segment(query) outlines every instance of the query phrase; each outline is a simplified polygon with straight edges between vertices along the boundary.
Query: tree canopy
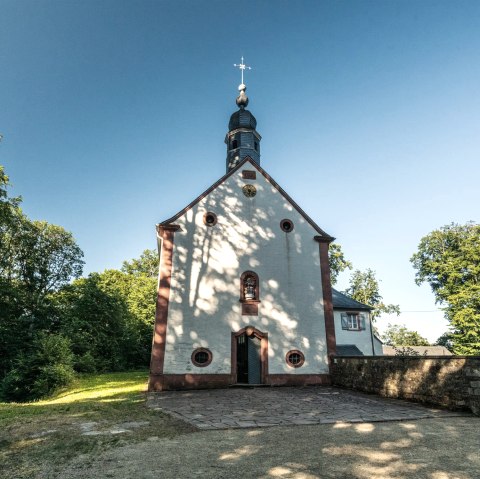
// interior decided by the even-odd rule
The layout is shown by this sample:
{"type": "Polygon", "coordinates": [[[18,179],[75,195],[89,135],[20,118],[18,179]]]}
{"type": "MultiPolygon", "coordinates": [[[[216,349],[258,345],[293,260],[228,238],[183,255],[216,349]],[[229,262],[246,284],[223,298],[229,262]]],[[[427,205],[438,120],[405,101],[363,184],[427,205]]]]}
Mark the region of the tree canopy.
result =
{"type": "Polygon", "coordinates": [[[372,315],[372,320],[375,320],[382,313],[392,314],[393,313],[400,314],[400,308],[398,305],[390,304],[385,304],[379,290],[379,281],[376,279],[374,270],[368,269],[366,271],[356,270],[351,274],[349,287],[346,289],[345,293],[354,299],[373,308],[372,315]]]}
{"type": "Polygon", "coordinates": [[[452,335],[453,349],[455,353],[468,355],[480,354],[480,225],[470,222],[463,225],[452,223],[430,233],[421,239],[416,253],[412,256],[411,261],[416,271],[416,283],[420,285],[425,282],[430,284],[437,303],[444,306],[446,317],[449,321],[452,329],[452,335]]]}
{"type": "Polygon", "coordinates": [[[334,285],[337,281],[339,274],[347,269],[353,268],[351,262],[346,259],[340,245],[337,243],[331,243],[329,247],[329,256],[330,272],[331,284],[334,285]]]}
{"type": "MultiPolygon", "coordinates": [[[[49,334],[53,332],[55,324],[58,318],[51,297],[71,281],[81,275],[83,264],[83,253],[76,243],[72,235],[61,227],[42,221],[31,221],[20,209],[21,197],[12,198],[8,195],[9,179],[0,165],[0,379],[10,370],[25,371],[29,368],[18,368],[18,361],[35,353],[33,349],[40,334],[49,334]]],[[[10,374],[9,385],[14,388],[15,382],[10,374]]]]}
{"type": "Polygon", "coordinates": [[[133,259],[129,261],[124,261],[122,265],[121,271],[127,274],[136,275],[143,274],[148,277],[157,279],[159,270],[159,259],[157,251],[152,249],[147,249],[143,251],[138,259],[133,259]]]}
{"type": "Polygon", "coordinates": [[[91,369],[109,371],[148,366],[150,352],[152,329],[155,313],[156,280],[145,275],[130,275],[117,270],[107,270],[101,273],[91,273],[88,277],[78,279],[64,288],[56,295],[55,302],[59,315],[58,331],[72,340],[72,350],[75,355],[75,363],[78,370],[91,369]]]}
{"type": "Polygon", "coordinates": [[[427,339],[423,337],[416,331],[408,330],[405,325],[393,324],[389,324],[382,336],[382,340],[388,345],[393,346],[429,346],[430,344],[427,339]]]}

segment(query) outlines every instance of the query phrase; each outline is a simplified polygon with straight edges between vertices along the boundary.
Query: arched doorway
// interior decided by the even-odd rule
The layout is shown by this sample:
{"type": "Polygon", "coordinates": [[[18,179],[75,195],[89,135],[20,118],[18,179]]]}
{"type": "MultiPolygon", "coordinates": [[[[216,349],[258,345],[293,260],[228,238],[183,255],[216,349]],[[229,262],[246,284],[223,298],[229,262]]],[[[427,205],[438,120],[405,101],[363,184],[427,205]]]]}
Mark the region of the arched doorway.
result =
{"type": "Polygon", "coordinates": [[[240,384],[264,384],[268,373],[268,334],[264,333],[253,327],[249,326],[235,333],[232,333],[232,375],[235,383],[240,384]]]}

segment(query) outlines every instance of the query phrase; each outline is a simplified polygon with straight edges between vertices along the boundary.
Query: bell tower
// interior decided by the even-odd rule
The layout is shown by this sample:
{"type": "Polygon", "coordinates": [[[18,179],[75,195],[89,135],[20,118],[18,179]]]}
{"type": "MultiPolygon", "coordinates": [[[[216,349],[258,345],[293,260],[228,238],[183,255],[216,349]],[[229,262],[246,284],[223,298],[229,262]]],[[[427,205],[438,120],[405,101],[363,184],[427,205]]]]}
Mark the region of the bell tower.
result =
{"type": "Polygon", "coordinates": [[[247,156],[254,160],[257,164],[260,164],[260,145],[261,137],[256,130],[256,120],[252,113],[246,109],[249,100],[245,92],[247,87],[243,82],[243,72],[246,68],[251,69],[243,63],[243,56],[242,58],[242,64],[233,66],[238,66],[242,72],[242,82],[239,86],[239,95],[236,100],[239,110],[232,114],[228,126],[229,130],[225,138],[225,142],[227,146],[226,171],[228,173],[232,169],[247,156]]]}

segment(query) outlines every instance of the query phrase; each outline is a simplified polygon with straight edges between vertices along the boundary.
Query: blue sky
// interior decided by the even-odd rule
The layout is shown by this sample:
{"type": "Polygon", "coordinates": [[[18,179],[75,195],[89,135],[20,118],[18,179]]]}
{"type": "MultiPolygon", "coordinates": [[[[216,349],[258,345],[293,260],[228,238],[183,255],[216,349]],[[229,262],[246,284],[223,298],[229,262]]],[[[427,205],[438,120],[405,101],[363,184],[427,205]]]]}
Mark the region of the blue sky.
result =
{"type": "MultiPolygon", "coordinates": [[[[247,93],[263,139],[261,164],[323,229],[335,236],[356,268],[376,270],[384,300],[401,305],[402,317],[379,320],[381,330],[388,321],[403,322],[433,340],[446,328],[428,286],[417,287],[409,260],[422,236],[445,224],[479,219],[480,3],[476,1],[277,1],[83,1],[0,0],[0,134],[0,160],[13,182],[12,194],[22,194],[27,215],[61,225],[72,232],[85,253],[86,272],[120,267],[122,261],[137,256],[144,248],[155,248],[155,224],[178,211],[225,173],[225,146],[223,142],[240,78],[233,65],[243,54],[253,70],[246,75],[247,93]]],[[[338,286],[345,287],[349,276],[343,276],[338,286]]]]}

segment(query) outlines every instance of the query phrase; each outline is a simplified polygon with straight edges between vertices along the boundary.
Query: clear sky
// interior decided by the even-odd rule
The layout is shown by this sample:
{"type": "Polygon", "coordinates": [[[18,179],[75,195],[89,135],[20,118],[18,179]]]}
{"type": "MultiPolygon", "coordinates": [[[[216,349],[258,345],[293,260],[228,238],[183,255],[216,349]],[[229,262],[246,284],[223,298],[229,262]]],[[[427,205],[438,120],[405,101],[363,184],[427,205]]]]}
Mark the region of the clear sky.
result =
{"type": "MultiPolygon", "coordinates": [[[[245,1],[0,0],[0,134],[0,159],[15,186],[10,193],[24,196],[23,208],[31,218],[47,220],[71,230],[85,254],[85,273],[120,267],[123,260],[138,256],[144,248],[156,248],[154,224],[173,215],[224,174],[226,148],[223,141],[241,77],[233,66],[243,54],[253,69],[246,74],[247,93],[263,139],[261,164],[322,228],[335,237],[357,269],[375,269],[385,301],[401,305],[401,317],[380,319],[380,330],[390,321],[405,323],[433,341],[447,328],[428,286],[416,287],[410,260],[422,236],[448,222],[479,221],[480,127],[480,1],[245,1]]],[[[338,288],[345,288],[348,276],[342,276],[338,288]]]]}

